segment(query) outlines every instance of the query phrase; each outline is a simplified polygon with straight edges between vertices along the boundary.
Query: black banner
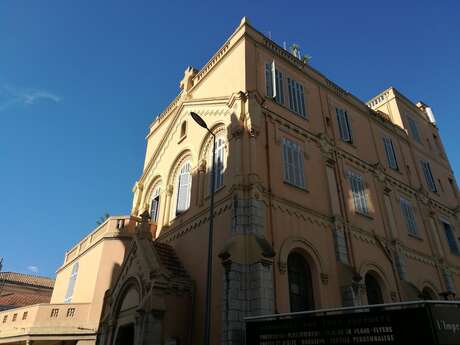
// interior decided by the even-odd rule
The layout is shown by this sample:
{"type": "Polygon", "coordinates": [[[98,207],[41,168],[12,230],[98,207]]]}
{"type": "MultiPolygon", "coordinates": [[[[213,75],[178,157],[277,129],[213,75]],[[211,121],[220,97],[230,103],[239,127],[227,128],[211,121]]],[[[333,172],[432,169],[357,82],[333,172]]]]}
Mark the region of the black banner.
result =
{"type": "Polygon", "coordinates": [[[273,320],[267,320],[247,321],[246,326],[246,345],[299,345],[322,344],[360,344],[364,345],[385,344],[460,344],[460,311],[459,306],[442,306],[432,305],[390,310],[383,309],[378,310],[349,312],[345,314],[327,315],[318,315],[310,314],[273,320]]]}

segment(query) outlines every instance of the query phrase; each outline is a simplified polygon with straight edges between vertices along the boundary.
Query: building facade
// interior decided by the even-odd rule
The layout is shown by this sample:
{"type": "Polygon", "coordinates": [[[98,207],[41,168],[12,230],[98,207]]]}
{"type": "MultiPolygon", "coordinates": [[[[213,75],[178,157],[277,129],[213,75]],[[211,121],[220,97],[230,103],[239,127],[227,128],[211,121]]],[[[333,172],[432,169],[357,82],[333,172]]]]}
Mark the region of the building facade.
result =
{"type": "Polygon", "coordinates": [[[210,192],[211,183],[215,186],[215,205],[212,278],[211,344],[244,344],[244,317],[343,306],[386,303],[419,299],[454,299],[460,286],[459,199],[455,178],[442,144],[431,108],[422,102],[415,104],[391,87],[365,103],[335,84],[319,72],[257,31],[244,18],[236,30],[202,69],[187,68],[180,84],[181,92],[150,126],[143,172],[133,189],[132,216],[122,224],[114,217],[106,224],[117,224],[116,231],[96,230],[66,254],[66,262],[58,273],[51,303],[62,303],[65,309],[78,298],[68,300],[69,285],[93,311],[87,342],[94,342],[97,333],[99,344],[198,344],[203,342],[210,192]],[[212,136],[192,120],[190,112],[198,113],[216,136],[215,178],[211,178],[212,136]],[[85,240],[103,231],[103,240],[85,240]],[[94,251],[109,244],[114,247],[103,252],[94,251]],[[94,283],[89,288],[82,281],[94,283]]]}

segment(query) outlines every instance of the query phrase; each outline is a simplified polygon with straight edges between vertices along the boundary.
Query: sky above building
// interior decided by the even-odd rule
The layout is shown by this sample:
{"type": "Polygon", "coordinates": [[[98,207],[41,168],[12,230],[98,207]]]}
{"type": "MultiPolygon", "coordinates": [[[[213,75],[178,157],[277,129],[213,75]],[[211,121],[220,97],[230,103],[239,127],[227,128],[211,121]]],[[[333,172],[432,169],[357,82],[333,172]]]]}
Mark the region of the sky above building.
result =
{"type": "Polygon", "coordinates": [[[243,16],[247,16],[254,27],[281,45],[299,44],[303,53],[312,56],[311,65],[364,102],[391,85],[413,101],[421,100],[432,106],[454,171],[458,178],[460,171],[458,135],[460,120],[457,103],[460,97],[460,2],[456,0],[432,1],[338,1],[318,2],[302,1],[276,2],[264,1],[198,2],[186,1],[47,1],[2,0],[0,4],[0,189],[2,197],[0,212],[0,257],[4,258],[4,270],[8,270],[52,276],[63,261],[64,253],[95,227],[97,220],[107,212],[112,215],[130,214],[132,200],[132,187],[142,171],[145,151],[145,137],[150,123],[179,92],[179,83],[187,66],[202,67],[238,25],[243,16]]]}

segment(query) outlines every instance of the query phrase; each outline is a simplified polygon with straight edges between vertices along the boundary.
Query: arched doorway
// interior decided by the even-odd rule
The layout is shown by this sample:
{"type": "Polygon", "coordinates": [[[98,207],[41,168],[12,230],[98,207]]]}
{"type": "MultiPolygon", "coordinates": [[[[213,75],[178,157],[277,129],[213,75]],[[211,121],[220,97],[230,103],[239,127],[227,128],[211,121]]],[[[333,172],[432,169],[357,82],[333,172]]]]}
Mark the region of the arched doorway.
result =
{"type": "Polygon", "coordinates": [[[365,284],[368,303],[369,305],[374,304],[380,304],[384,303],[382,291],[379,283],[377,279],[373,274],[367,273],[365,276],[365,284]]]}
{"type": "Polygon", "coordinates": [[[115,343],[115,345],[134,345],[134,324],[130,323],[131,324],[121,326],[118,331],[117,336],[115,343]]]}
{"type": "Polygon", "coordinates": [[[430,288],[428,287],[424,287],[426,288],[423,288],[421,296],[423,300],[436,300],[437,298],[436,293],[430,288]]]}
{"type": "Polygon", "coordinates": [[[314,303],[311,271],[308,263],[302,255],[294,252],[289,254],[287,262],[288,266],[289,294],[291,312],[305,311],[314,309],[314,303]]]}

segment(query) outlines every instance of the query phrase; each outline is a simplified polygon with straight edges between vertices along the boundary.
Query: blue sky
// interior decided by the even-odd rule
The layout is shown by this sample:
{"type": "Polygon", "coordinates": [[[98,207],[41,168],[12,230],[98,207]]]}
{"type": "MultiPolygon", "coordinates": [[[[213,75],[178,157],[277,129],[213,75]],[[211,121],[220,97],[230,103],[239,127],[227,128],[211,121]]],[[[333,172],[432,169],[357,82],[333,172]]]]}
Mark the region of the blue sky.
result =
{"type": "Polygon", "coordinates": [[[390,86],[394,86],[413,101],[422,100],[433,107],[450,160],[457,177],[460,170],[460,158],[457,139],[460,122],[457,103],[460,97],[460,2],[456,0],[379,2],[361,1],[291,1],[282,6],[280,2],[250,1],[215,2],[54,0],[46,1],[2,0],[0,4],[0,189],[2,196],[0,211],[0,254],[5,260],[4,269],[52,276],[63,260],[64,252],[91,230],[100,216],[107,212],[113,215],[130,213],[132,198],[131,190],[142,169],[147,128],[156,115],[175,97],[185,66],[190,65],[201,68],[246,15],[258,30],[271,36],[276,42],[299,43],[303,52],[313,56],[311,64],[334,81],[364,101],[390,86]]]}

